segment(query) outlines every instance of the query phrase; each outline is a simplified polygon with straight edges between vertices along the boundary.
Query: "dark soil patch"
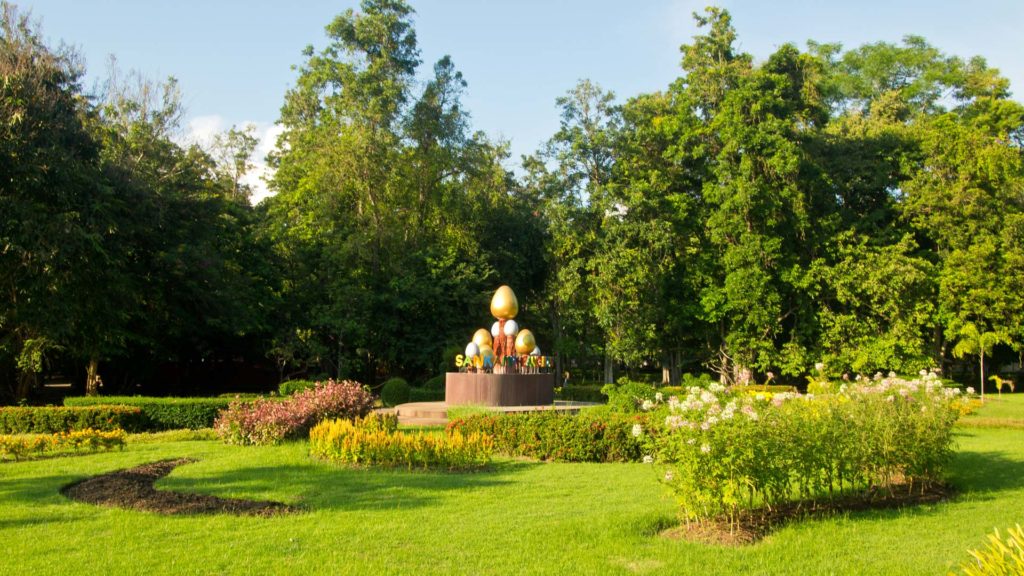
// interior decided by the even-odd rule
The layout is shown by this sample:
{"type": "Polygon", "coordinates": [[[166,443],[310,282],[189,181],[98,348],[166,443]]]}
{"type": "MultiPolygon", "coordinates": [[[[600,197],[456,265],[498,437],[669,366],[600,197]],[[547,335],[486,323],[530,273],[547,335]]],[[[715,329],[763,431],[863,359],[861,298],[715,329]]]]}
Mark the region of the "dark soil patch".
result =
{"type": "Polygon", "coordinates": [[[158,490],[154,488],[155,481],[167,475],[177,466],[194,462],[193,458],[182,458],[155,462],[90,478],[70,484],[61,489],[62,494],[77,501],[104,506],[155,512],[163,514],[194,514],[225,513],[242,515],[273,516],[297,511],[297,508],[278,502],[223,498],[217,496],[158,490]]]}
{"type": "Polygon", "coordinates": [[[945,486],[934,486],[922,492],[920,489],[908,490],[906,486],[894,488],[893,492],[867,499],[853,497],[822,502],[795,502],[767,511],[762,510],[741,512],[735,522],[730,522],[728,517],[674,526],[659,532],[663,537],[716,545],[739,546],[758,542],[772,531],[794,521],[823,518],[846,512],[889,509],[937,503],[948,499],[951,494],[950,488],[945,486]]]}

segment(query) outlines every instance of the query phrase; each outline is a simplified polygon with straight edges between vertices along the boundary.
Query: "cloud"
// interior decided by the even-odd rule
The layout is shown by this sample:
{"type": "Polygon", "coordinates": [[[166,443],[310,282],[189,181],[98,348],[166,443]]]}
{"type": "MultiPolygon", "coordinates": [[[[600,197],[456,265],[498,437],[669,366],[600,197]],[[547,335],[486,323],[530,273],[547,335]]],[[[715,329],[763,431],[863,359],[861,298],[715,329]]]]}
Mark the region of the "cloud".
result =
{"type": "MultiPolygon", "coordinates": [[[[273,171],[266,163],[266,156],[276,149],[277,138],[283,131],[283,127],[262,121],[243,121],[234,125],[240,127],[251,125],[255,127],[255,134],[259,141],[252,158],[253,168],[242,178],[243,182],[251,187],[252,193],[250,200],[254,205],[273,194],[267,187],[266,181],[273,176],[273,171]]],[[[196,144],[208,151],[212,150],[215,136],[231,128],[220,114],[193,117],[188,121],[186,132],[180,144],[185,145],[196,144]]]]}

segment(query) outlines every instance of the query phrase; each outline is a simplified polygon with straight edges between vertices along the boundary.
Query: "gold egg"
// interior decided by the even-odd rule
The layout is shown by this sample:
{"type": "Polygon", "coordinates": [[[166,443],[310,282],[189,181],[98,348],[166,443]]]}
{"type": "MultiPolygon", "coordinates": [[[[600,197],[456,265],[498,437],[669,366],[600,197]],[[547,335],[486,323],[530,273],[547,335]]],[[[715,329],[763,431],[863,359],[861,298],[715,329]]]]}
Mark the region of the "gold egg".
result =
{"type": "Polygon", "coordinates": [[[536,347],[536,341],[534,336],[530,330],[524,329],[521,329],[518,334],[515,341],[515,347],[517,352],[522,355],[530,354],[536,347]]]}
{"type": "Polygon", "coordinates": [[[492,314],[495,318],[507,320],[515,318],[518,312],[518,302],[514,293],[508,285],[503,285],[497,289],[492,298],[490,309],[492,314]]]}
{"type": "Polygon", "coordinates": [[[472,341],[478,345],[481,349],[486,346],[487,347],[492,347],[492,337],[489,331],[481,328],[476,331],[472,339],[472,341]]]}
{"type": "Polygon", "coordinates": [[[489,345],[480,346],[480,356],[484,358],[493,357],[494,353],[492,347],[489,345]]]}

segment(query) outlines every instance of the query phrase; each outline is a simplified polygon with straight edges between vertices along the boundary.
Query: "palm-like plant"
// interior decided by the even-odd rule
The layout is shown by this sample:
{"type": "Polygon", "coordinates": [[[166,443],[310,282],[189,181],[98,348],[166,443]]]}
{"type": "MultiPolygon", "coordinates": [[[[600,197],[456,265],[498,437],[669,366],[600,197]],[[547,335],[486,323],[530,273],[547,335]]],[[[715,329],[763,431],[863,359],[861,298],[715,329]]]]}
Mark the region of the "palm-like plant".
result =
{"type": "Polygon", "coordinates": [[[991,355],[995,345],[1010,342],[1010,338],[1004,333],[995,331],[981,331],[974,322],[963,325],[958,333],[958,341],[953,350],[953,355],[958,358],[962,358],[967,355],[979,355],[981,401],[984,403],[984,392],[985,380],[984,359],[986,355],[991,355]]]}

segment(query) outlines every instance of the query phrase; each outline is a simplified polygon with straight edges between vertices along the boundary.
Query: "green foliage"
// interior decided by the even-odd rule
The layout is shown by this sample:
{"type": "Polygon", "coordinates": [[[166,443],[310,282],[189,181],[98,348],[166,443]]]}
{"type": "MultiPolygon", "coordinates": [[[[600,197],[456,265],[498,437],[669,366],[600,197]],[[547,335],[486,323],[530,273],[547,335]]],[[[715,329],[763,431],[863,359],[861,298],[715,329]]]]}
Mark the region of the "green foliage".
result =
{"type": "Polygon", "coordinates": [[[224,410],[233,402],[237,401],[230,398],[191,398],[187,397],[177,398],[130,396],[105,396],[68,397],[64,399],[65,406],[119,405],[139,408],[142,413],[142,421],[139,430],[148,432],[179,429],[196,429],[211,428],[220,411],[224,410]]]}
{"type": "Polygon", "coordinates": [[[110,405],[59,407],[0,407],[0,434],[46,433],[54,433],[76,431],[88,429],[107,431],[119,429],[131,432],[142,431],[146,424],[146,419],[141,409],[137,407],[110,405]]]}
{"type": "Polygon", "coordinates": [[[642,440],[633,434],[634,425],[645,426],[648,421],[644,414],[623,414],[607,410],[590,409],[575,415],[568,415],[553,411],[501,415],[485,414],[456,418],[449,417],[448,431],[471,435],[478,433],[493,437],[495,451],[512,456],[522,456],[544,460],[580,462],[635,462],[641,459],[642,440]]]}
{"type": "Polygon", "coordinates": [[[997,528],[994,533],[989,535],[987,546],[983,549],[970,551],[973,561],[961,564],[961,571],[967,576],[1010,576],[1024,574],[1024,531],[1018,523],[1015,528],[1008,529],[1006,538],[1002,536],[997,528]]]}
{"type": "Polygon", "coordinates": [[[423,383],[422,388],[429,390],[438,390],[443,391],[445,388],[446,377],[445,374],[439,374],[428,379],[423,383]]]}
{"type": "Polygon", "coordinates": [[[653,385],[643,382],[631,381],[623,377],[617,384],[609,384],[601,388],[601,393],[608,397],[608,406],[613,410],[626,413],[639,412],[644,402],[654,401],[657,391],[653,385]]]}
{"type": "Polygon", "coordinates": [[[593,402],[602,403],[607,402],[608,398],[602,391],[603,385],[569,385],[558,388],[560,399],[568,401],[593,402]]]}
{"type": "Polygon", "coordinates": [[[443,389],[439,390],[435,389],[419,388],[411,388],[409,391],[408,402],[436,402],[445,400],[445,392],[443,389]]]}
{"type": "Polygon", "coordinates": [[[282,396],[290,396],[298,392],[314,387],[317,383],[315,381],[305,380],[291,380],[280,383],[278,390],[278,393],[282,396]]]}
{"type": "Polygon", "coordinates": [[[452,470],[463,470],[482,467],[490,461],[494,443],[491,437],[478,433],[464,435],[456,430],[443,435],[420,432],[410,434],[397,431],[397,417],[371,415],[365,419],[323,421],[310,431],[310,453],[315,457],[354,465],[397,466],[413,469],[442,468],[452,470]]]}
{"type": "Polygon", "coordinates": [[[381,389],[380,396],[384,405],[390,407],[396,406],[410,401],[411,390],[407,381],[399,377],[394,377],[385,381],[381,389]]]}
{"type": "Polygon", "coordinates": [[[8,457],[19,460],[29,457],[35,457],[72,451],[78,453],[85,453],[118,448],[123,450],[126,444],[126,435],[124,431],[119,429],[104,431],[88,428],[66,432],[61,432],[45,436],[14,436],[0,435],[0,462],[8,457]]]}

